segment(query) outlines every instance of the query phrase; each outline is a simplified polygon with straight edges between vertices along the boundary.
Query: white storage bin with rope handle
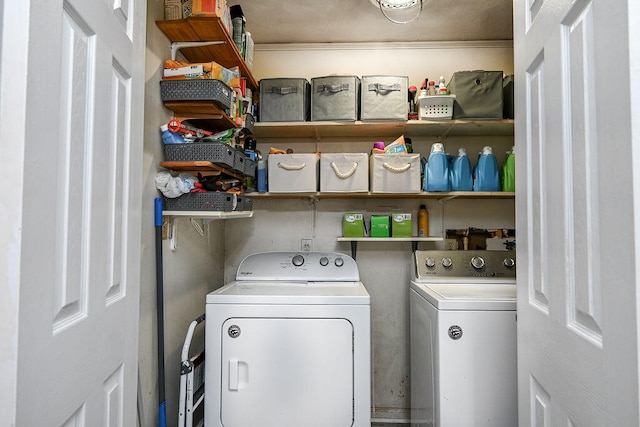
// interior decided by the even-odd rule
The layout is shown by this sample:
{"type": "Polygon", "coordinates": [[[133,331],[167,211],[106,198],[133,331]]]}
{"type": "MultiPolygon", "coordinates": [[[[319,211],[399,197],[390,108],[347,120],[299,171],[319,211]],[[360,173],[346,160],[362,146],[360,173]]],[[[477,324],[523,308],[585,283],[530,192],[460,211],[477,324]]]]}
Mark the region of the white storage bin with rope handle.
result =
{"type": "Polygon", "coordinates": [[[319,156],[314,153],[294,153],[292,154],[270,154],[267,161],[268,165],[268,180],[269,192],[274,193],[285,193],[318,192],[319,156]]]}
{"type": "Polygon", "coordinates": [[[418,153],[410,154],[372,154],[370,162],[370,180],[371,192],[386,193],[417,193],[421,191],[420,165],[420,158],[418,153]]]}
{"type": "Polygon", "coordinates": [[[320,157],[320,192],[369,192],[369,163],[368,154],[364,153],[322,153],[320,157]]]}

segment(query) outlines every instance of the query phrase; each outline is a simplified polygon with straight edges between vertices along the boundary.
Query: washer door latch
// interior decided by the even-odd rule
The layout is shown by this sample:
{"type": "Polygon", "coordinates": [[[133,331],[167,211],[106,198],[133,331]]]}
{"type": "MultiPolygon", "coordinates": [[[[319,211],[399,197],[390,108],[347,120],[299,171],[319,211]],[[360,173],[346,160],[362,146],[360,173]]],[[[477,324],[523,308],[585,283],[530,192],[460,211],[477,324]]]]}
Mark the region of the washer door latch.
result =
{"type": "Polygon", "coordinates": [[[463,331],[461,327],[457,325],[453,325],[449,327],[448,332],[449,337],[454,340],[457,340],[461,338],[463,334],[463,331]]]}

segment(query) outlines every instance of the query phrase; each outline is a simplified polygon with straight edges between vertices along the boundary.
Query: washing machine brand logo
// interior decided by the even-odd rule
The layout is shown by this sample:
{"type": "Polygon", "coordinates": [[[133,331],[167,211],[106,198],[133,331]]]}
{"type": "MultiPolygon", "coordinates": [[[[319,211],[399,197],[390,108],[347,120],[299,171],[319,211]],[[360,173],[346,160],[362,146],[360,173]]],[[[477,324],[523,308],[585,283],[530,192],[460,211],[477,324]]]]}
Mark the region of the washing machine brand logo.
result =
{"type": "Polygon", "coordinates": [[[461,338],[463,334],[462,328],[457,325],[453,325],[449,327],[448,332],[449,337],[454,340],[457,340],[461,338]]]}
{"type": "Polygon", "coordinates": [[[248,276],[254,274],[250,271],[241,271],[239,272],[240,276],[248,276]]]}

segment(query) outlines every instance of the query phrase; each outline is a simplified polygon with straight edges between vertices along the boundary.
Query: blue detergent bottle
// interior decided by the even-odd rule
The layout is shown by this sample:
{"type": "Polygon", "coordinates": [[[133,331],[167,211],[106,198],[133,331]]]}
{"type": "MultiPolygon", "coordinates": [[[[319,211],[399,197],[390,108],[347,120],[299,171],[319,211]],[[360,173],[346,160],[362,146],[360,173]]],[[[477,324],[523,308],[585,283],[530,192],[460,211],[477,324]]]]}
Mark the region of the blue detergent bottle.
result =
{"type": "Polygon", "coordinates": [[[425,169],[425,176],[424,191],[428,192],[447,191],[451,191],[451,187],[449,179],[449,161],[444,149],[444,145],[441,143],[434,143],[432,145],[430,154],[425,169]]]}
{"type": "Polygon", "coordinates": [[[473,180],[471,164],[465,148],[459,148],[458,152],[458,156],[454,158],[450,173],[451,191],[473,191],[473,180]]]}
{"type": "Polygon", "coordinates": [[[485,146],[478,160],[475,170],[474,191],[500,191],[500,183],[497,160],[490,146],[485,146]]]}

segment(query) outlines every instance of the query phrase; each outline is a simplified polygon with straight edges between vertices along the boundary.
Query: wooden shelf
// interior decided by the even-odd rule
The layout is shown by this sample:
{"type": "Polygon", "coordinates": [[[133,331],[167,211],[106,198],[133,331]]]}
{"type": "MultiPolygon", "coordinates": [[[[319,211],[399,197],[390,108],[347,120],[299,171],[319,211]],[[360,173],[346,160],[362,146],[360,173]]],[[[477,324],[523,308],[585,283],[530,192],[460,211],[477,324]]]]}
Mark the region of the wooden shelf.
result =
{"type": "Polygon", "coordinates": [[[253,133],[258,138],[311,138],[317,140],[329,137],[395,137],[402,135],[409,137],[426,136],[512,136],[514,132],[514,120],[508,119],[501,120],[440,120],[434,121],[418,120],[399,122],[260,122],[255,124],[253,133]]]}
{"type": "Polygon", "coordinates": [[[414,237],[338,237],[337,240],[339,242],[428,242],[437,242],[442,241],[445,239],[442,237],[431,236],[427,237],[419,237],[414,237]]]}
{"type": "Polygon", "coordinates": [[[515,199],[515,192],[471,192],[429,192],[407,193],[375,193],[371,192],[353,193],[331,193],[323,192],[301,193],[261,193],[255,192],[249,194],[256,199],[263,198],[286,199],[296,198],[325,199],[436,199],[440,200],[463,199],[515,199]]]}
{"type": "Polygon", "coordinates": [[[174,117],[182,121],[186,121],[196,127],[216,131],[239,127],[239,125],[234,121],[214,103],[211,101],[165,101],[164,106],[174,112],[174,117]]]}
{"type": "Polygon", "coordinates": [[[217,219],[249,218],[253,216],[253,211],[233,211],[229,212],[221,211],[162,211],[163,216],[180,217],[186,217],[208,219],[210,220],[217,219]]]}
{"type": "Polygon", "coordinates": [[[242,175],[207,161],[162,161],[158,164],[167,169],[176,171],[195,172],[212,172],[220,174],[221,173],[237,179],[241,181],[244,179],[242,175]]]}
{"type": "Polygon", "coordinates": [[[221,20],[217,17],[190,17],[186,19],[163,21],[156,21],[157,27],[173,42],[195,42],[218,41],[222,44],[182,48],[181,52],[188,61],[196,63],[214,61],[227,68],[238,66],[242,76],[247,79],[247,85],[254,90],[258,90],[258,84],[221,20]]]}

